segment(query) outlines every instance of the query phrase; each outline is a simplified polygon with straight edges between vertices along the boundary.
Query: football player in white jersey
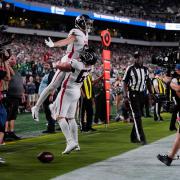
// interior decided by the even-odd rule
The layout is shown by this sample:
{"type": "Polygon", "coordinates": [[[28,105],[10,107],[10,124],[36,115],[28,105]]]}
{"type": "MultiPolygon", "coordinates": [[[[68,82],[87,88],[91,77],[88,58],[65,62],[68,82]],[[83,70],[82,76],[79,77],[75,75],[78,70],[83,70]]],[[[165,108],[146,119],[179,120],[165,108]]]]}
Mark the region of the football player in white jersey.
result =
{"type": "MultiPolygon", "coordinates": [[[[77,124],[75,120],[75,115],[77,104],[81,94],[80,90],[83,83],[83,80],[87,77],[91,70],[92,66],[96,63],[97,59],[97,55],[93,49],[92,48],[88,48],[81,52],[79,56],[79,59],[73,59],[67,62],[59,62],[56,67],[62,71],[65,71],[66,73],[65,77],[62,83],[61,89],[55,101],[55,103],[60,102],[58,108],[56,108],[56,119],[66,139],[67,144],[66,149],[61,153],[65,154],[68,154],[74,149],[78,147],[80,149],[78,142],[78,128],[77,124]]],[[[55,110],[54,107],[53,110],[55,110]]]]}
{"type": "MultiPolygon", "coordinates": [[[[67,45],[67,49],[66,54],[61,60],[61,62],[65,62],[68,61],[73,58],[79,58],[79,54],[84,48],[88,47],[88,33],[92,30],[93,24],[93,22],[88,15],[81,15],[75,18],[75,28],[71,30],[67,38],[62,40],[56,41],[58,42],[53,42],[50,38],[47,40],[45,40],[45,44],[49,47],[51,48],[56,47],[62,47],[67,45]]],[[[32,116],[35,121],[39,121],[39,109],[42,104],[46,98],[47,98],[50,93],[61,85],[62,81],[64,78],[65,74],[59,70],[57,70],[50,84],[44,89],[39,98],[35,106],[31,108],[32,114],[32,116]]]]}

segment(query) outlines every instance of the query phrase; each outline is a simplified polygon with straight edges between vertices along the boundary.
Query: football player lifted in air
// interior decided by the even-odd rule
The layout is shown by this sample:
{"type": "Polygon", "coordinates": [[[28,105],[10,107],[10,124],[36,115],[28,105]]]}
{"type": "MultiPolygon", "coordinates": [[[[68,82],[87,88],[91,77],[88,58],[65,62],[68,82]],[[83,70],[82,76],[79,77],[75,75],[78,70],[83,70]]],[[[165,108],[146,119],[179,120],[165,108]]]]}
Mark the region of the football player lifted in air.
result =
{"type": "Polygon", "coordinates": [[[77,104],[81,94],[81,90],[80,90],[84,80],[89,74],[91,71],[92,67],[96,62],[98,58],[97,54],[92,48],[88,48],[79,53],[79,58],[75,59],[71,59],[70,61],[64,62],[58,62],[56,68],[60,70],[65,72],[65,76],[63,81],[62,82],[61,88],[59,93],[53,105],[53,107],[55,103],[56,108],[51,108],[52,114],[55,114],[55,119],[57,120],[60,127],[66,139],[67,144],[63,154],[67,154],[71,152],[73,149],[77,148],[77,150],[81,150],[80,149],[78,142],[78,127],[75,118],[75,114],[77,106],[77,104]]]}
{"type": "MultiPolygon", "coordinates": [[[[67,62],[73,59],[78,59],[79,57],[79,53],[83,51],[83,49],[87,48],[88,46],[88,33],[92,30],[93,24],[93,20],[87,15],[81,15],[76,17],[75,22],[75,28],[72,29],[69,33],[68,37],[65,39],[54,42],[53,42],[50,37],[48,40],[45,40],[45,44],[49,47],[51,48],[56,47],[60,47],[67,46],[66,54],[61,60],[61,62],[67,62]]],[[[65,73],[60,70],[57,70],[50,84],[44,89],[39,98],[35,106],[31,108],[32,114],[32,116],[35,121],[39,121],[39,111],[40,107],[45,100],[48,96],[51,93],[60,86],[65,76],[65,73]]]]}

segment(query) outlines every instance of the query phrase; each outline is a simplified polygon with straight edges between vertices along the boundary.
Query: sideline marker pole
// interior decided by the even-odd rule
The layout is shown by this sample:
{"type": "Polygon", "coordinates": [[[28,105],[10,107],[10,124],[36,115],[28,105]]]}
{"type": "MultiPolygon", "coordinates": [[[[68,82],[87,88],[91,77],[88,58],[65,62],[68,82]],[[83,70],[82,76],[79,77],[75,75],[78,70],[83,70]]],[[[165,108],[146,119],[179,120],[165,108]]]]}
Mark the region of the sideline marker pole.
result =
{"type": "Polygon", "coordinates": [[[101,40],[103,47],[102,57],[104,66],[104,83],[106,94],[106,124],[109,124],[110,120],[110,66],[111,54],[111,50],[110,52],[109,48],[111,41],[111,36],[109,31],[107,30],[103,30],[101,33],[101,40]]]}

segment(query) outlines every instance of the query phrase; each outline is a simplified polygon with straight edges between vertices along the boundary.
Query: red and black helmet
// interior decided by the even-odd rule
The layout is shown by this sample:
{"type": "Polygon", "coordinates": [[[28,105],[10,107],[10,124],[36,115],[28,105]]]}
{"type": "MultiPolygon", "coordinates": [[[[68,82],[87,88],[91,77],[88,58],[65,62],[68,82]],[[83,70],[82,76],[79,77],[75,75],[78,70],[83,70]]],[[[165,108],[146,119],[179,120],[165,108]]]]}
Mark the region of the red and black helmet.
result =
{"type": "Polygon", "coordinates": [[[77,16],[75,20],[75,27],[83,31],[90,32],[92,31],[93,25],[93,20],[87,15],[84,14],[77,16]]]}

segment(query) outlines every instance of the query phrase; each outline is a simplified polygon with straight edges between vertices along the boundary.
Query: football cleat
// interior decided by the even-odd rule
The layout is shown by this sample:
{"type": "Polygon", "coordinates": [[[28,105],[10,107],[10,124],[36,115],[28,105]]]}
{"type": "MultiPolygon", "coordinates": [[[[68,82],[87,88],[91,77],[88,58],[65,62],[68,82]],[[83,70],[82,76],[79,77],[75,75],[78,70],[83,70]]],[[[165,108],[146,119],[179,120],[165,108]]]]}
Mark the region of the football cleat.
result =
{"type": "Polygon", "coordinates": [[[61,153],[63,154],[68,154],[73,150],[79,146],[74,142],[70,142],[72,143],[68,143],[65,150],[61,153]]]}
{"type": "Polygon", "coordinates": [[[35,106],[31,108],[32,116],[35,121],[39,122],[39,109],[35,106]]]}
{"type": "Polygon", "coordinates": [[[169,166],[171,165],[173,159],[169,157],[167,156],[169,155],[161,155],[159,153],[157,157],[158,159],[159,160],[166,165],[169,166]]]}
{"type": "Polygon", "coordinates": [[[77,147],[73,150],[77,151],[80,151],[80,146],[78,144],[77,147]]]}
{"type": "Polygon", "coordinates": [[[0,164],[4,164],[5,162],[5,160],[4,159],[0,157],[0,164]]]}

